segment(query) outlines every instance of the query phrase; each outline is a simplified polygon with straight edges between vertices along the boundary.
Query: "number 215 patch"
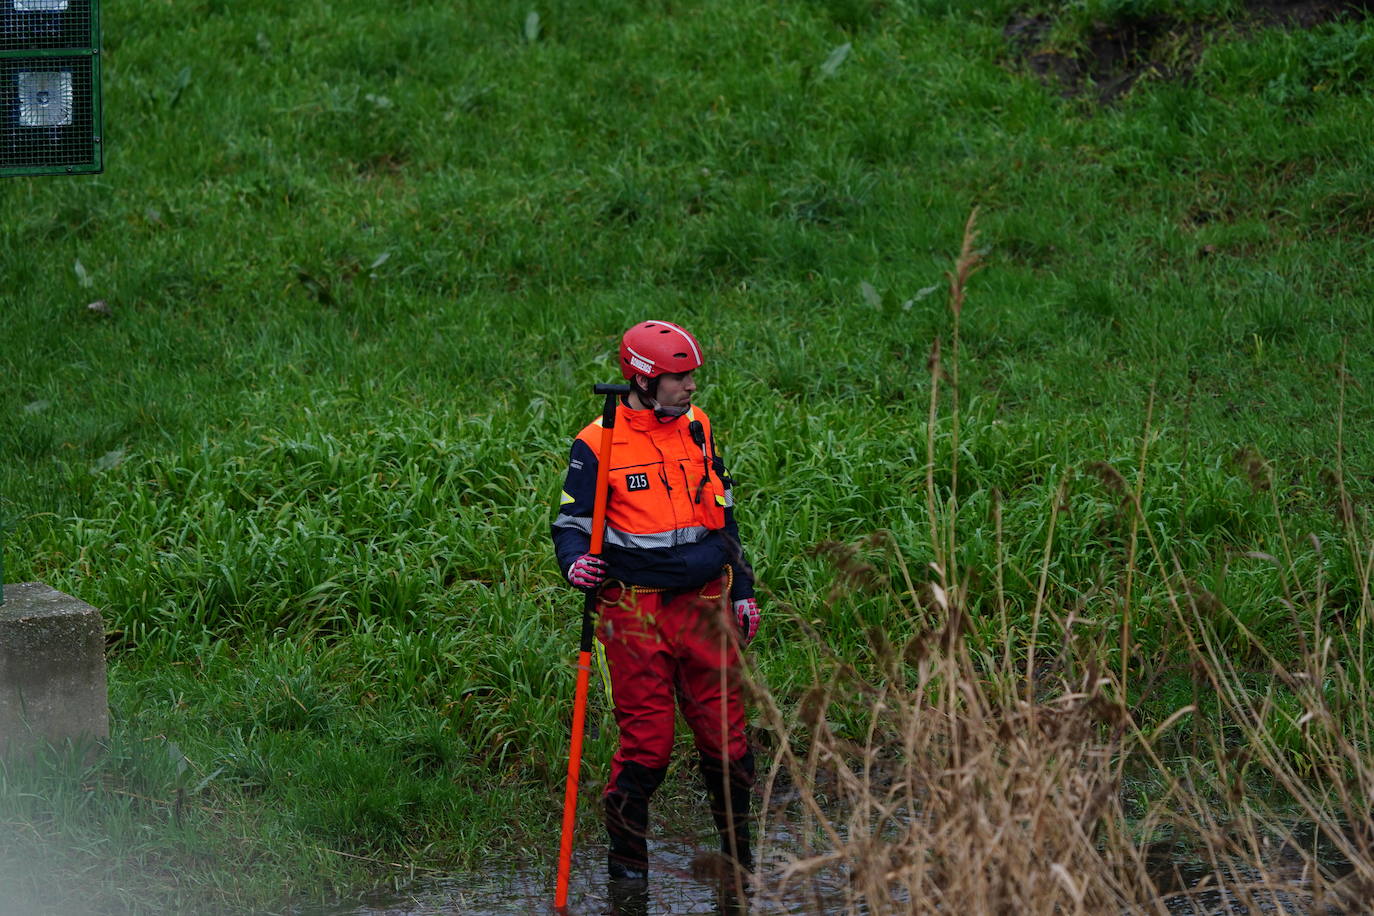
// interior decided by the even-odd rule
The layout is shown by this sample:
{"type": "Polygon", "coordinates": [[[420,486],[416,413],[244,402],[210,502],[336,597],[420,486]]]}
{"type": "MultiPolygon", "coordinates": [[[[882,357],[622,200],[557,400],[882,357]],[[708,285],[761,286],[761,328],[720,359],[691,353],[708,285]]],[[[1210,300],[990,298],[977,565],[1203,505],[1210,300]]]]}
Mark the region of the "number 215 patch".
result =
{"type": "Polygon", "coordinates": [[[647,473],[632,473],[626,475],[626,486],[628,491],[637,491],[649,489],[650,485],[647,473]]]}

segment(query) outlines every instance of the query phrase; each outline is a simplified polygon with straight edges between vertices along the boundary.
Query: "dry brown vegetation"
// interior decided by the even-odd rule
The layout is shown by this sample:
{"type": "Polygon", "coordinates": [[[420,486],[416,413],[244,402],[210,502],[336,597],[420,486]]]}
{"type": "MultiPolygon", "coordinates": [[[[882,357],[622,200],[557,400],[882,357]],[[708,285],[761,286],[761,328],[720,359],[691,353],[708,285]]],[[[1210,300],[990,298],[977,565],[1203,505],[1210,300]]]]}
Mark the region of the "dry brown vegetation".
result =
{"type": "MultiPolygon", "coordinates": [[[[1268,732],[1274,694],[1246,689],[1241,675],[1199,638],[1199,662],[1228,712],[1231,740],[1202,747],[1192,760],[1165,753],[1169,730],[1194,711],[1186,707],[1147,734],[1121,702],[1117,677],[1087,665],[1075,681],[1036,684],[1031,696],[1017,686],[1023,672],[986,667],[987,656],[974,658],[958,606],[946,600],[942,625],[889,652],[884,676],[866,683],[843,679],[815,690],[802,716],[804,753],[779,755],[764,796],[781,787],[780,775],[795,774],[792,804],[763,809],[804,846],[761,875],[760,901],[819,893],[826,912],[1109,913],[1258,912],[1362,912],[1374,889],[1374,853],[1365,821],[1371,774],[1362,743],[1347,735],[1321,695],[1362,696],[1332,657],[1332,641],[1310,657],[1309,671],[1273,673],[1296,686],[1305,703],[1299,717],[1309,739],[1311,774],[1304,774],[1268,732]],[[871,711],[869,732],[859,741],[833,732],[824,710],[862,696],[871,711]],[[1145,810],[1136,810],[1126,785],[1145,771],[1161,781],[1145,810]],[[1262,780],[1290,801],[1281,808],[1252,797],[1246,786],[1262,780]]],[[[787,735],[781,713],[770,707],[770,723],[787,735]]],[[[1190,604],[1179,596],[1180,623],[1189,623],[1190,604]]]]}

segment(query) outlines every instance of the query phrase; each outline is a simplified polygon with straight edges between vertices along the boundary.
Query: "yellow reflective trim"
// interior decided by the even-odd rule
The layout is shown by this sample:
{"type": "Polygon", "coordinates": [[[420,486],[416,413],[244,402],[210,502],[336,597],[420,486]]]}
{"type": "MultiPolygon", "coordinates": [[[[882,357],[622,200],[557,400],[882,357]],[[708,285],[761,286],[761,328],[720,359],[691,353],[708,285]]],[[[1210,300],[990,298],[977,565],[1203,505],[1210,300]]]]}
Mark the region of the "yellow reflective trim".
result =
{"type": "Polygon", "coordinates": [[[596,661],[608,706],[613,709],[614,705],[613,695],[608,662],[603,644],[598,638],[594,643],[596,661]]]}
{"type": "Polygon", "coordinates": [[[726,500],[724,496],[717,495],[715,498],[717,505],[723,507],[727,505],[726,500]]]}
{"type": "Polygon", "coordinates": [[[565,491],[562,491],[561,497],[560,506],[575,502],[575,499],[565,491]]]}

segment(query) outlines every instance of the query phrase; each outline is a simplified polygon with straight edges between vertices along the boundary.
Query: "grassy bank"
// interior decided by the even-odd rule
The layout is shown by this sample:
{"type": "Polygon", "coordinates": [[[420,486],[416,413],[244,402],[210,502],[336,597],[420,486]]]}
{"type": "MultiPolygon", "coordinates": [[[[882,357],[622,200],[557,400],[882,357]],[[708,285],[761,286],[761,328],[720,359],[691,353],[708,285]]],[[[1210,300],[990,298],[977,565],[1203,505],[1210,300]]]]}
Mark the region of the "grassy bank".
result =
{"type": "MultiPolygon", "coordinates": [[[[739,486],[742,527],[764,586],[767,619],[755,653],[761,676],[789,717],[829,655],[871,666],[872,628],[913,635],[889,588],[904,558],[919,595],[938,559],[980,644],[1021,671],[1034,629],[1072,618],[1110,635],[1093,657],[1123,678],[1121,699],[1144,729],[1195,703],[1208,714],[1181,721],[1180,760],[1229,715],[1194,675],[1177,595],[1202,596],[1217,654],[1268,678],[1258,644],[1282,665],[1299,666],[1314,625],[1353,629],[1369,607],[1359,526],[1371,492],[1370,297],[1369,26],[1361,19],[1294,23],[1253,17],[1242,4],[595,3],[503,4],[224,3],[208,1],[105,10],[108,172],[91,180],[12,181],[0,186],[0,255],[7,266],[0,351],[0,513],[13,520],[6,555],[10,581],[42,580],[101,607],[110,630],[112,751],[93,771],[67,758],[3,773],[1,849],[27,889],[71,888],[57,911],[272,910],[364,883],[396,862],[444,870],[552,848],[578,610],[553,565],[545,535],[570,437],[596,411],[588,386],[611,377],[618,333],[646,315],[672,318],[697,331],[708,351],[702,393],[739,486]],[[975,205],[983,270],[971,278],[954,360],[947,278],[975,205]],[[928,355],[936,338],[959,377],[945,380],[933,420],[928,355]],[[1105,36],[1130,34],[1131,55],[1097,55],[1105,36]],[[929,497],[958,509],[931,525],[929,497]]],[[[1289,727],[1282,751],[1301,765],[1307,738],[1289,727]]],[[[833,715],[857,729],[869,710],[853,703],[833,715]]],[[[588,751],[593,765],[609,754],[609,727],[588,751]]]]}

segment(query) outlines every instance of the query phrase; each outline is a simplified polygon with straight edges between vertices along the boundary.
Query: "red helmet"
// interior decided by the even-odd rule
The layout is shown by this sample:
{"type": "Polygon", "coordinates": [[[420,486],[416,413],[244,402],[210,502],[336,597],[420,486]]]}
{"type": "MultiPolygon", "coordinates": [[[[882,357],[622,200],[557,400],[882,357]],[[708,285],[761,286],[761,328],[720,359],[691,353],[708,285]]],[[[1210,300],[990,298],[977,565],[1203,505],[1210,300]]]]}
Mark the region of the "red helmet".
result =
{"type": "Polygon", "coordinates": [[[621,370],[625,379],[632,379],[637,373],[653,378],[665,373],[684,373],[700,367],[703,363],[699,343],[689,332],[677,325],[664,321],[651,320],[642,322],[632,327],[624,334],[619,353],[621,370]]]}

